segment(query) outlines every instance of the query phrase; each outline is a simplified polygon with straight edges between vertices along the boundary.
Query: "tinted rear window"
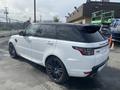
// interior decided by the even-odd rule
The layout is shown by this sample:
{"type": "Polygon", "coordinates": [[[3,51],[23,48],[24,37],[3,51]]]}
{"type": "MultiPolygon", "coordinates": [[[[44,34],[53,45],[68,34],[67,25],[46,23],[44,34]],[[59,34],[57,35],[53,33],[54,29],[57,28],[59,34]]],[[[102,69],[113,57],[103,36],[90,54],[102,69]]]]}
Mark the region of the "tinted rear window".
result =
{"type": "Polygon", "coordinates": [[[72,26],[68,25],[59,25],[61,26],[57,26],[57,38],[61,40],[73,41],[78,42],[83,42],[90,43],[104,41],[104,37],[98,32],[99,28],[100,27],[94,26],[88,26],[84,27],[82,26],[78,26],[70,25],[72,26]]]}
{"type": "Polygon", "coordinates": [[[47,38],[56,39],[56,27],[53,25],[40,25],[41,37],[47,38]]]}

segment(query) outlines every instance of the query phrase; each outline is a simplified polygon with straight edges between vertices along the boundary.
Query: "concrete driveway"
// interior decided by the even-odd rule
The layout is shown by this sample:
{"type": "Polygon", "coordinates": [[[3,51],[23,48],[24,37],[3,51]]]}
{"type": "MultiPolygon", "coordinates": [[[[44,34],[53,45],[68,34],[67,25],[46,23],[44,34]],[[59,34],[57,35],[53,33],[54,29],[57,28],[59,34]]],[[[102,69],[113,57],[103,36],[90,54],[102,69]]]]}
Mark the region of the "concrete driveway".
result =
{"type": "Polygon", "coordinates": [[[58,85],[52,82],[51,82],[46,73],[45,68],[31,62],[23,58],[13,59],[9,56],[7,49],[8,48],[7,44],[8,38],[0,38],[0,90],[120,90],[120,48],[119,46],[114,49],[116,50],[112,50],[110,54],[110,59],[108,64],[106,68],[100,73],[98,75],[95,79],[77,78],[70,78],[70,79],[67,84],[62,85],[58,85]]]}

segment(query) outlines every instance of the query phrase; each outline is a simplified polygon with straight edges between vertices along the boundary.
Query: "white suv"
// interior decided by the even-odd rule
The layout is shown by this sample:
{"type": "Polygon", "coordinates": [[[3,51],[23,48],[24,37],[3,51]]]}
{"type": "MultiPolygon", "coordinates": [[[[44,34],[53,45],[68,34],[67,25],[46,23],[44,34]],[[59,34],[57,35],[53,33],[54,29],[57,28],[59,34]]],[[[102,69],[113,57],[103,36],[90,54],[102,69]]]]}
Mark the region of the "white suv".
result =
{"type": "Polygon", "coordinates": [[[95,25],[85,25],[65,24],[50,24],[40,23],[38,24],[33,24],[31,25],[23,31],[18,34],[20,35],[15,35],[10,38],[9,43],[9,52],[11,56],[11,57],[16,58],[17,56],[21,56],[31,61],[46,67],[46,70],[49,76],[53,81],[57,83],[61,83],[65,82],[68,78],[69,77],[87,77],[95,74],[102,69],[106,64],[109,58],[109,49],[108,40],[105,39],[99,32],[100,27],[95,25]]]}

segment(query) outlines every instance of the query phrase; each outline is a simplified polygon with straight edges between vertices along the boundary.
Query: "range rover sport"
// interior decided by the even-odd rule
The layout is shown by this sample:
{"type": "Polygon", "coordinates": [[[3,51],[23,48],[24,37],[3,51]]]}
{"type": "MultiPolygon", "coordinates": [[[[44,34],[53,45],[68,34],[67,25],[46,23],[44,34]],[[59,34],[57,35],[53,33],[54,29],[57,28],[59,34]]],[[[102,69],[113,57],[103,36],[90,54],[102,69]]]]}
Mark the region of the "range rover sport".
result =
{"type": "Polygon", "coordinates": [[[54,24],[41,23],[37,23],[39,24],[32,24],[23,31],[20,32],[19,35],[12,35],[9,41],[9,52],[12,58],[17,58],[15,57],[21,56],[33,62],[41,65],[45,67],[49,77],[55,82],[57,83],[61,83],[65,82],[68,78],[69,77],[88,77],[93,75],[102,70],[103,68],[106,64],[108,60],[109,54],[109,49],[108,40],[105,39],[99,32],[100,26],[92,25],[85,25],[65,24],[58,24],[52,23],[54,24]]]}

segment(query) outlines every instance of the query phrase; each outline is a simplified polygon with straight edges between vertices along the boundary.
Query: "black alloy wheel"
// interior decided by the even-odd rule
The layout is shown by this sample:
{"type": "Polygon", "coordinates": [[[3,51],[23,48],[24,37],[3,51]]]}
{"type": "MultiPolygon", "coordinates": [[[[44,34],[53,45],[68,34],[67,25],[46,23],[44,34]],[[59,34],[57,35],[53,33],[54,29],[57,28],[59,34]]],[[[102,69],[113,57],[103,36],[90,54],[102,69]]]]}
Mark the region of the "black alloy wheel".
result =
{"type": "Polygon", "coordinates": [[[12,58],[17,58],[18,56],[15,49],[14,45],[11,43],[9,45],[9,53],[12,58]]]}
{"type": "Polygon", "coordinates": [[[68,75],[64,65],[57,57],[52,57],[48,59],[46,63],[46,70],[51,80],[52,79],[55,83],[59,83],[60,84],[66,82],[68,78],[68,75]]]}

